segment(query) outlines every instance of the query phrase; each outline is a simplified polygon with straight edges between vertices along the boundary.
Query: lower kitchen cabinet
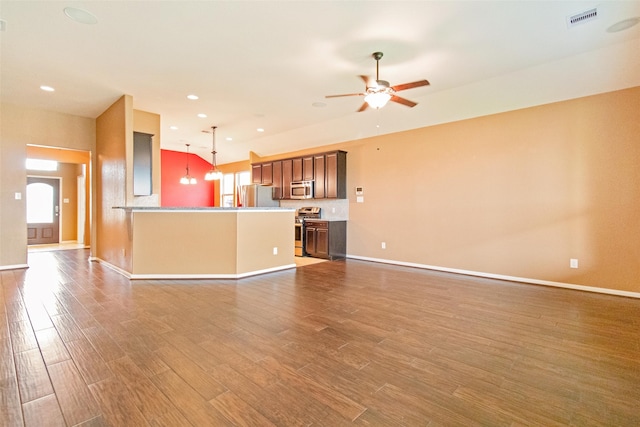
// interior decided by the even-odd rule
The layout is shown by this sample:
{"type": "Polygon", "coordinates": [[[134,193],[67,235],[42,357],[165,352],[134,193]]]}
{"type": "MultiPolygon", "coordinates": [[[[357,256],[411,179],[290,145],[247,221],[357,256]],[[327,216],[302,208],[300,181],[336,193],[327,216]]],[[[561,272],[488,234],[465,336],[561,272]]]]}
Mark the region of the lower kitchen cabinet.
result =
{"type": "Polygon", "coordinates": [[[304,246],[306,255],[319,258],[324,258],[332,260],[346,257],[346,221],[307,220],[305,220],[305,241],[304,246]]]}

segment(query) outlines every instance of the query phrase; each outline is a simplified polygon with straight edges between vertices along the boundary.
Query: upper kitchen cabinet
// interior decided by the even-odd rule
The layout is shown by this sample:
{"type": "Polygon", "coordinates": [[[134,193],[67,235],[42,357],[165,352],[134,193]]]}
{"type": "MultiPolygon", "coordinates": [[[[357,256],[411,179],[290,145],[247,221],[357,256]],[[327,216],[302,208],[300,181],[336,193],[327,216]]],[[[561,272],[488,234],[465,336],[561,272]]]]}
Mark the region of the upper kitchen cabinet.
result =
{"type": "Polygon", "coordinates": [[[305,181],[314,180],[315,175],[314,160],[314,156],[302,157],[302,180],[305,181]]]}
{"type": "Polygon", "coordinates": [[[342,151],[338,151],[319,154],[314,156],[314,198],[337,198],[342,199],[346,198],[346,152],[342,151]]]}
{"type": "Polygon", "coordinates": [[[282,161],[282,199],[290,199],[291,185],[292,180],[293,182],[293,159],[286,159],[282,161]]]}
{"type": "Polygon", "coordinates": [[[279,200],[284,198],[283,178],[283,174],[282,165],[283,161],[273,161],[272,164],[272,183],[273,187],[272,198],[275,200],[279,200]]]}
{"type": "Polygon", "coordinates": [[[263,163],[262,166],[262,184],[265,185],[272,185],[273,183],[273,163],[269,162],[270,163],[263,163]]]}
{"type": "Polygon", "coordinates": [[[326,198],[326,176],[325,163],[326,154],[318,154],[313,157],[314,173],[314,198],[326,198]]]}
{"type": "Polygon", "coordinates": [[[302,158],[295,158],[293,159],[292,160],[292,181],[302,181],[303,175],[303,165],[302,158]]]}
{"type": "Polygon", "coordinates": [[[267,185],[273,185],[273,165],[272,161],[267,163],[253,164],[252,167],[252,183],[256,184],[267,185]]]}
{"type": "Polygon", "coordinates": [[[266,185],[274,185],[273,196],[276,200],[290,199],[291,182],[298,181],[314,181],[314,198],[318,199],[331,198],[337,198],[342,199],[346,198],[346,151],[334,151],[302,157],[290,158],[252,165],[252,183],[266,185]]]}
{"type": "Polygon", "coordinates": [[[336,151],[338,152],[327,153],[325,156],[325,192],[326,198],[334,198],[343,199],[347,197],[346,192],[346,152],[342,151],[336,151]]]}
{"type": "Polygon", "coordinates": [[[293,159],[283,159],[285,160],[273,161],[273,199],[276,200],[290,199],[291,184],[293,175],[293,159]]]}
{"type": "Polygon", "coordinates": [[[292,158],[292,181],[307,181],[314,180],[314,156],[306,156],[308,157],[292,158]]]}
{"type": "Polygon", "coordinates": [[[253,164],[252,167],[252,183],[257,184],[262,184],[262,165],[260,164],[253,164]]]}

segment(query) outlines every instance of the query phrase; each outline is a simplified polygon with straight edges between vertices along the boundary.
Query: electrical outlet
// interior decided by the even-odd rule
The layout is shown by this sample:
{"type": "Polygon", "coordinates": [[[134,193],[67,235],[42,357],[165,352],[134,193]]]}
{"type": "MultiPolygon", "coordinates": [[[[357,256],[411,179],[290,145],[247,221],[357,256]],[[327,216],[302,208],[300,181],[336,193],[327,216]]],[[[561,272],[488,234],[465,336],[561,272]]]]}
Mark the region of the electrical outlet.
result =
{"type": "Polygon", "coordinates": [[[381,242],[381,247],[382,249],[386,249],[386,242],[381,242]]]}
{"type": "Polygon", "coordinates": [[[273,255],[277,255],[278,253],[278,249],[277,247],[273,247],[273,255]]]}
{"type": "Polygon", "coordinates": [[[570,259],[570,268],[572,268],[577,269],[579,264],[578,263],[578,259],[570,259]]]}

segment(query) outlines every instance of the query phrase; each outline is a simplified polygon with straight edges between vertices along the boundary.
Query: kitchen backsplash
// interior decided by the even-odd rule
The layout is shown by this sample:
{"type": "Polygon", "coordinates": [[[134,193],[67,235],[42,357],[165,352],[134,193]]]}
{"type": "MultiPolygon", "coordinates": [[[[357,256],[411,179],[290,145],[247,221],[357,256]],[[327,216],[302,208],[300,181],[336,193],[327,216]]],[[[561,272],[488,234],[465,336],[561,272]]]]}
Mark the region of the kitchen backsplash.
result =
{"type": "Polygon", "coordinates": [[[349,220],[349,199],[308,199],[306,200],[280,200],[280,207],[291,208],[297,209],[301,207],[321,207],[321,218],[329,220],[349,220]]]}

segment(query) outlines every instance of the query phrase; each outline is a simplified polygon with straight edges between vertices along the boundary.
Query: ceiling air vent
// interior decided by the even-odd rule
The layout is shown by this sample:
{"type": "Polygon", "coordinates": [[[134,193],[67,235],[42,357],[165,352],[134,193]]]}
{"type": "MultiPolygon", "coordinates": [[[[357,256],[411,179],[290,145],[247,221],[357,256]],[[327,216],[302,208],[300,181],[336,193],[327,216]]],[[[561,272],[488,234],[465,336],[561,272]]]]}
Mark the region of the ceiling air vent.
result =
{"type": "Polygon", "coordinates": [[[576,14],[567,17],[567,27],[570,29],[577,25],[585,23],[597,19],[598,15],[597,7],[589,10],[576,14]]]}

